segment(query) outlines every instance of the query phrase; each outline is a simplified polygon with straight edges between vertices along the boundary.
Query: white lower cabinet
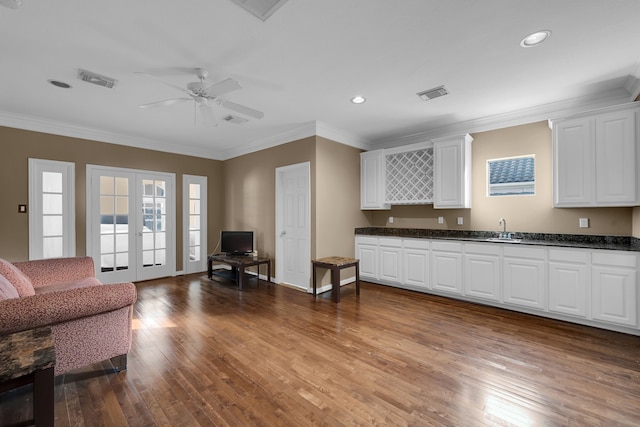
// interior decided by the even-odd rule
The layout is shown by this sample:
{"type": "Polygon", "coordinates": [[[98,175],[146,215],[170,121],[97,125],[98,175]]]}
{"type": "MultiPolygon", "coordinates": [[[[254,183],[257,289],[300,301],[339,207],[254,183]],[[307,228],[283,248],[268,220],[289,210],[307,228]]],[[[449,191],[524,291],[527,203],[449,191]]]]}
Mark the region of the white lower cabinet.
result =
{"type": "Polygon", "coordinates": [[[402,265],[401,261],[402,245],[402,238],[379,238],[379,263],[378,278],[381,280],[396,284],[402,284],[402,265]]]}
{"type": "Polygon", "coordinates": [[[414,287],[426,289],[430,289],[429,270],[429,240],[423,239],[404,239],[403,244],[403,269],[404,275],[403,280],[404,284],[414,287]]]}
{"type": "Polygon", "coordinates": [[[419,291],[450,295],[455,298],[471,300],[497,306],[576,322],[640,335],[639,321],[640,297],[638,290],[638,272],[640,253],[634,252],[555,247],[551,246],[516,244],[367,236],[357,235],[356,240],[356,256],[360,261],[360,277],[364,280],[396,286],[419,291]]]}
{"type": "Polygon", "coordinates": [[[591,269],[592,281],[591,295],[592,303],[592,319],[628,326],[637,327],[637,265],[638,259],[635,253],[631,254],[598,252],[593,252],[592,257],[592,265],[591,269]]]}
{"type": "Polygon", "coordinates": [[[503,249],[503,298],[504,303],[542,310],[546,309],[545,286],[546,282],[545,273],[545,249],[505,244],[506,245],[503,249]]]}
{"type": "Polygon", "coordinates": [[[499,245],[489,244],[464,244],[464,292],[467,296],[500,302],[501,276],[501,271],[500,267],[501,253],[499,245]]]}
{"type": "Polygon", "coordinates": [[[377,269],[379,263],[378,260],[378,237],[360,236],[356,236],[356,258],[360,260],[359,264],[360,274],[360,278],[367,280],[377,280],[378,276],[377,269]]]}
{"type": "Polygon", "coordinates": [[[590,289],[589,258],[589,252],[585,250],[550,249],[548,256],[548,273],[549,311],[584,318],[588,317],[588,289],[590,289]]]}
{"type": "Polygon", "coordinates": [[[455,242],[433,241],[431,247],[431,289],[456,294],[462,294],[462,244],[455,242]]]}

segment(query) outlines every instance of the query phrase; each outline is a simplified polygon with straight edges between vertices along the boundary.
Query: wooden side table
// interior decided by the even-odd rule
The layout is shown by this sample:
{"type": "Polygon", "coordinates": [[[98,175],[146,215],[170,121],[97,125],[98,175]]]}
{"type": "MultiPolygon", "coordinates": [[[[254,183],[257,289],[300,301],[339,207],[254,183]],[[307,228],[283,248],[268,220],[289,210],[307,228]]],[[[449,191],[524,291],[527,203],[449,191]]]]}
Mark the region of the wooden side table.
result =
{"type": "Polygon", "coordinates": [[[55,351],[50,326],[33,329],[0,336],[0,392],[4,392],[33,382],[33,402],[34,424],[39,426],[54,426],[54,379],[55,351]]]}
{"type": "Polygon", "coordinates": [[[332,298],[336,303],[340,302],[340,271],[345,268],[354,267],[355,269],[356,294],[360,296],[359,271],[359,259],[335,256],[328,257],[312,260],[313,280],[313,294],[315,298],[317,293],[316,272],[317,267],[329,269],[331,270],[332,291],[332,298]]]}

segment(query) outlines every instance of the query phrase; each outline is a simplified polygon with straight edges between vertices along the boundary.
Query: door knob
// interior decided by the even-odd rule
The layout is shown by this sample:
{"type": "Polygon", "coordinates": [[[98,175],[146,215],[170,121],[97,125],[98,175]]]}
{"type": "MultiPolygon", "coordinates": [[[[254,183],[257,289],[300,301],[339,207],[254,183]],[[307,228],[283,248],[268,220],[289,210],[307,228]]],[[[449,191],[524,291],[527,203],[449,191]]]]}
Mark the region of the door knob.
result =
{"type": "Polygon", "coordinates": [[[280,237],[284,237],[282,236],[286,235],[286,231],[281,231],[280,236],[280,237]]]}

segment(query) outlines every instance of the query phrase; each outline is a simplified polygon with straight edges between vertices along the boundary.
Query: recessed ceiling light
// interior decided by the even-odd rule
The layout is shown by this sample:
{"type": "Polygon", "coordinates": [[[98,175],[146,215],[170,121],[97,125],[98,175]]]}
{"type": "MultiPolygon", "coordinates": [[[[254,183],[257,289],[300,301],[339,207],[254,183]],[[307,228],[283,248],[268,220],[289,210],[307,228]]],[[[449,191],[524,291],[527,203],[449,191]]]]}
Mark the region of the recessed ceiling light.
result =
{"type": "Polygon", "coordinates": [[[71,88],[71,85],[68,84],[64,82],[55,80],[48,80],[49,83],[57,87],[67,89],[71,88]]]}
{"type": "Polygon", "coordinates": [[[361,104],[365,102],[366,100],[364,97],[360,96],[356,96],[351,99],[351,101],[352,103],[357,104],[361,104]]]}
{"type": "Polygon", "coordinates": [[[543,30],[541,31],[535,32],[523,38],[520,44],[523,47],[531,47],[536,46],[540,44],[549,38],[552,32],[548,30],[543,30]]]}

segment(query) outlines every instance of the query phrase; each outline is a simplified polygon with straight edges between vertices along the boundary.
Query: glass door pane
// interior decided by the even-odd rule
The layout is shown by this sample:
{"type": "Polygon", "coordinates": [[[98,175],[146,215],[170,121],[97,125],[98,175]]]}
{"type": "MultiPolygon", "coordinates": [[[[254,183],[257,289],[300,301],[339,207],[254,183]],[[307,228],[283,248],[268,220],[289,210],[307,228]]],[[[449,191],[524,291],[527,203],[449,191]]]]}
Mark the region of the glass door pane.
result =
{"type": "Polygon", "coordinates": [[[129,178],[125,177],[105,176],[100,176],[99,212],[100,216],[100,271],[103,273],[130,269],[130,241],[129,237],[130,229],[129,194],[129,178]]]}

